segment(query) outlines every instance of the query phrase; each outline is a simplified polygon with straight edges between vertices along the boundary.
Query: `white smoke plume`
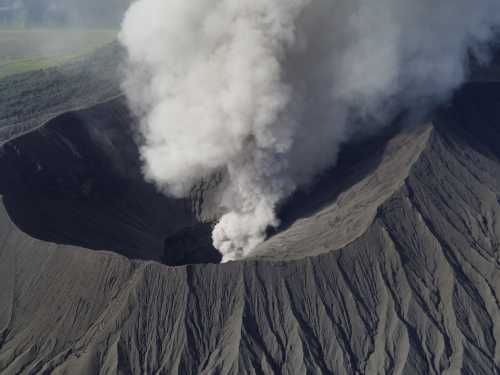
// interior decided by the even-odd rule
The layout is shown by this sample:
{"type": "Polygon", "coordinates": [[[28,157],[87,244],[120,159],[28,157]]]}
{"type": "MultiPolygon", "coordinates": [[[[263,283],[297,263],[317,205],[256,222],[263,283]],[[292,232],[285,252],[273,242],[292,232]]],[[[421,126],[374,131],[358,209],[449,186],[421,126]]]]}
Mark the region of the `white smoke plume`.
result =
{"type": "Polygon", "coordinates": [[[482,61],[500,23],[500,0],[153,0],[138,0],[130,8],[124,20],[120,38],[129,53],[128,75],[124,86],[133,110],[141,117],[142,151],[146,176],[169,194],[180,197],[185,195],[193,184],[216,171],[225,170],[228,177],[223,203],[226,212],[214,229],[213,242],[227,261],[246,256],[265,239],[267,227],[277,227],[276,207],[296,189],[310,182],[317,174],[335,163],[339,147],[352,136],[385,125],[402,108],[420,108],[440,102],[463,82],[467,74],[466,60],[470,52],[482,61]]]}

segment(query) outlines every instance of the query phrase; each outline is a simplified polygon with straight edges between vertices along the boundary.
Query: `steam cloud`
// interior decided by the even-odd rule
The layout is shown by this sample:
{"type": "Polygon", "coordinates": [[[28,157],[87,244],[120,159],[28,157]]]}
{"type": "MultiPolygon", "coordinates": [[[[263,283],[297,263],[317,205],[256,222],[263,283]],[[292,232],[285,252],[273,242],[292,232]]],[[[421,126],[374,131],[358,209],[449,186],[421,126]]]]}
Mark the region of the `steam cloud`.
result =
{"type": "Polygon", "coordinates": [[[124,85],[133,110],[141,117],[142,151],[146,176],[169,194],[182,198],[199,179],[224,169],[229,177],[222,200],[226,213],[213,230],[213,242],[227,261],[246,256],[265,239],[267,227],[277,227],[276,207],[296,189],[309,183],[320,172],[334,164],[341,144],[359,133],[373,131],[387,123],[402,108],[423,109],[444,99],[467,78],[467,55],[472,52],[479,61],[487,60],[488,42],[492,41],[500,24],[500,1],[494,0],[138,0],[130,8],[125,18],[120,38],[129,53],[128,77],[124,85]]]}

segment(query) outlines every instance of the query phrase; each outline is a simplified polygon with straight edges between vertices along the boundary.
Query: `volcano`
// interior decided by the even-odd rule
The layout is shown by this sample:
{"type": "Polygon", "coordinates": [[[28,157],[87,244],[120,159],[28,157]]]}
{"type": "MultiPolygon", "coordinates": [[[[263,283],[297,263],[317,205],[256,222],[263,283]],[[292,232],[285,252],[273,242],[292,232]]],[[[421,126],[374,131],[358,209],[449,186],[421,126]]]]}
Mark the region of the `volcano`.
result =
{"type": "MultiPolygon", "coordinates": [[[[245,260],[220,265],[220,256],[211,244],[210,230],[219,216],[221,175],[200,182],[185,199],[168,198],[143,179],[134,131],[134,120],[112,76],[107,84],[101,80],[83,79],[82,67],[70,66],[59,85],[55,69],[36,79],[39,89],[30,90],[34,77],[18,76],[2,83],[1,94],[18,105],[5,111],[1,123],[0,180],[0,368],[1,374],[490,374],[500,372],[500,82],[494,70],[470,81],[446,104],[419,125],[396,127],[343,149],[337,166],[320,177],[315,187],[295,194],[281,209],[282,225],[245,260]],[[45,99],[46,105],[26,110],[22,98],[37,94],[45,99]],[[70,102],[64,98],[74,87],[79,90],[70,102]],[[51,96],[48,90],[60,90],[60,95],[51,96]]],[[[109,50],[99,52],[109,58],[109,50]]]]}

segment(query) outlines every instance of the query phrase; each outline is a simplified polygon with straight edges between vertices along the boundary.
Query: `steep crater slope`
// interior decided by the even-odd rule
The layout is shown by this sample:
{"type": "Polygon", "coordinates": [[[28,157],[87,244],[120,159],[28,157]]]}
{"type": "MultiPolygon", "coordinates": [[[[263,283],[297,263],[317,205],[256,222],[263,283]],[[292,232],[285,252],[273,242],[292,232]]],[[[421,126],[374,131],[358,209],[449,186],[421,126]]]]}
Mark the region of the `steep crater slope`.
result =
{"type": "Polygon", "coordinates": [[[278,232],[255,250],[253,256],[257,258],[276,261],[297,259],[327,253],[344,247],[363,234],[369,227],[375,218],[378,208],[403,185],[412,167],[428,144],[433,128],[430,124],[400,129],[396,126],[387,130],[379,136],[350,145],[346,145],[335,168],[322,176],[311,190],[297,193],[282,209],[283,224],[278,232]]]}
{"type": "Polygon", "coordinates": [[[202,184],[192,191],[189,199],[183,200],[170,199],[156,191],[154,186],[143,180],[137,146],[134,141],[131,126],[133,122],[123,99],[119,98],[96,105],[88,109],[68,112],[55,117],[44,126],[6,143],[0,150],[0,169],[2,173],[0,192],[4,197],[5,206],[11,218],[22,230],[39,239],[64,244],[71,244],[98,250],[111,250],[135,259],[150,259],[172,264],[219,262],[220,256],[211,245],[209,220],[203,220],[199,205],[211,183],[202,184]]]}

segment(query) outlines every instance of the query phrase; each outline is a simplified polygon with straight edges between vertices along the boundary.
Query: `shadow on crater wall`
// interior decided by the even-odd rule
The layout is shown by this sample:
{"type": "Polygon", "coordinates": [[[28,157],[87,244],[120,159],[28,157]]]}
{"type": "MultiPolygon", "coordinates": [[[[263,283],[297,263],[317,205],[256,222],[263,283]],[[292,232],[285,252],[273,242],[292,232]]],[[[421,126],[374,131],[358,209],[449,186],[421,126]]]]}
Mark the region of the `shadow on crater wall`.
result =
{"type": "Polygon", "coordinates": [[[170,265],[177,265],[193,263],[218,263],[222,257],[211,245],[210,224],[199,223],[189,201],[172,199],[158,193],[153,185],[145,182],[141,174],[139,156],[129,125],[132,120],[122,100],[118,99],[95,107],[89,110],[69,113],[59,116],[44,127],[10,142],[0,148],[0,168],[2,172],[0,190],[10,217],[19,228],[35,238],[52,242],[79,246],[97,250],[109,250],[131,258],[160,261],[170,265]],[[192,241],[192,233],[196,233],[196,241],[192,241]]]}

